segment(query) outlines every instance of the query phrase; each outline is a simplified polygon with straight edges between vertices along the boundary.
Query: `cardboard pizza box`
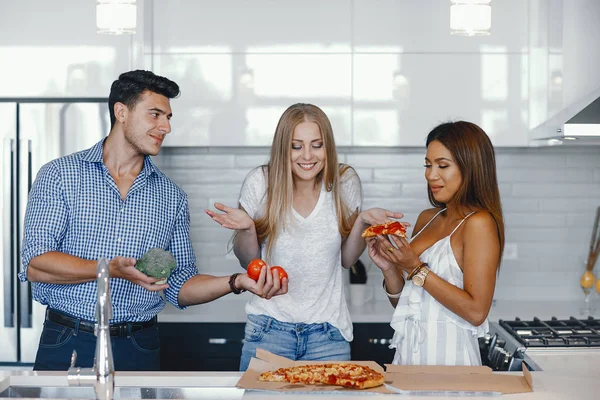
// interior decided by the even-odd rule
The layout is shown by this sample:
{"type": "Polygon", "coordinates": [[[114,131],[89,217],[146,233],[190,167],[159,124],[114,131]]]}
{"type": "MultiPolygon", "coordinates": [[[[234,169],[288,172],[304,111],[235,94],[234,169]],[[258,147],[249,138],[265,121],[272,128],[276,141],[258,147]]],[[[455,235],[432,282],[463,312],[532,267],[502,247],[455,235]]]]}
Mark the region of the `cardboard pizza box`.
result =
{"type": "MultiPolygon", "coordinates": [[[[363,392],[369,392],[390,394],[394,392],[387,389],[383,386],[365,389],[356,389],[338,386],[328,385],[315,385],[293,384],[285,382],[267,382],[259,381],[259,375],[264,372],[277,369],[283,367],[289,367],[299,365],[304,365],[330,363],[334,363],[339,361],[294,361],[274,354],[262,349],[257,349],[256,358],[252,358],[248,368],[237,383],[236,387],[249,390],[256,390],[299,393],[306,392],[315,393],[324,392],[322,393],[363,392]]],[[[383,374],[386,372],[380,365],[373,361],[345,361],[355,364],[366,365],[383,374]]]]}
{"type": "Polygon", "coordinates": [[[532,376],[523,363],[523,372],[519,376],[514,373],[493,373],[489,367],[481,366],[406,366],[386,364],[385,382],[387,387],[392,390],[397,389],[398,393],[418,391],[441,392],[453,392],[454,394],[462,392],[479,392],[483,394],[501,393],[506,394],[532,392],[533,388],[532,376]]]}
{"type": "Polygon", "coordinates": [[[522,374],[510,373],[493,373],[489,367],[481,366],[403,366],[386,364],[387,373],[379,364],[373,361],[351,361],[351,363],[369,366],[375,370],[385,374],[385,384],[376,388],[362,389],[357,389],[328,385],[314,385],[292,384],[284,382],[263,382],[258,380],[260,374],[266,371],[274,370],[288,366],[333,363],[337,361],[294,361],[258,348],[256,358],[252,358],[248,368],[237,383],[236,387],[249,390],[254,390],[301,393],[316,393],[369,392],[389,394],[397,393],[406,394],[441,394],[440,392],[457,395],[463,392],[478,392],[482,395],[493,394],[503,394],[529,392],[533,391],[532,376],[524,364],[522,374]]]}

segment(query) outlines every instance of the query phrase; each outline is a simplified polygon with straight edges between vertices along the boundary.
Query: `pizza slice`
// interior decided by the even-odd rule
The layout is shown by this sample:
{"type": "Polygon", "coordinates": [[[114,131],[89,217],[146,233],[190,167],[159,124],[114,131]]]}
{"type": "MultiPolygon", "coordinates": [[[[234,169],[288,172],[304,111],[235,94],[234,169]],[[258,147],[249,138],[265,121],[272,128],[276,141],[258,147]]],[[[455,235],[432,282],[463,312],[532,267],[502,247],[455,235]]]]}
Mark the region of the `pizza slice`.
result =
{"type": "Polygon", "coordinates": [[[365,230],[362,234],[363,238],[376,236],[379,235],[388,235],[393,234],[402,237],[406,237],[406,229],[404,225],[397,221],[388,221],[388,222],[381,224],[371,226],[365,230]]]}
{"type": "Polygon", "coordinates": [[[275,371],[268,371],[261,374],[259,378],[260,381],[297,383],[308,384],[323,384],[341,386],[362,389],[370,388],[379,386],[384,383],[384,375],[367,366],[348,363],[333,363],[331,364],[323,364],[307,365],[285,368],[281,368],[275,371]]]}

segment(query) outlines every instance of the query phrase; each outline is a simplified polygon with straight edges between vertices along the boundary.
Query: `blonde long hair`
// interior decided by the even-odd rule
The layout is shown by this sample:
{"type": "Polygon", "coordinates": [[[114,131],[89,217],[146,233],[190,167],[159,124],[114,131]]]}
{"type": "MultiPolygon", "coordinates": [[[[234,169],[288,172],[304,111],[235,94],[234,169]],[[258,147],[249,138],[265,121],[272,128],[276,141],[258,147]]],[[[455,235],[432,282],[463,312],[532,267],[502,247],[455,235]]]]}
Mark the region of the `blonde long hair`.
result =
{"type": "Polygon", "coordinates": [[[326,155],[324,168],[317,176],[316,184],[320,185],[324,181],[326,190],[332,193],[338,221],[338,227],[342,236],[347,236],[352,228],[350,219],[357,210],[350,210],[346,204],[342,201],[340,193],[340,178],[351,166],[338,164],[337,153],[331,124],[325,113],[318,107],[311,104],[298,103],[291,106],[282,114],[277,126],[271,148],[270,160],[267,165],[262,165],[263,171],[267,177],[266,207],[265,214],[254,221],[260,245],[266,241],[266,259],[270,260],[275,240],[280,232],[286,229],[293,202],[293,192],[294,184],[291,166],[291,150],[293,133],[297,125],[303,122],[313,122],[317,124],[320,130],[326,155]]]}

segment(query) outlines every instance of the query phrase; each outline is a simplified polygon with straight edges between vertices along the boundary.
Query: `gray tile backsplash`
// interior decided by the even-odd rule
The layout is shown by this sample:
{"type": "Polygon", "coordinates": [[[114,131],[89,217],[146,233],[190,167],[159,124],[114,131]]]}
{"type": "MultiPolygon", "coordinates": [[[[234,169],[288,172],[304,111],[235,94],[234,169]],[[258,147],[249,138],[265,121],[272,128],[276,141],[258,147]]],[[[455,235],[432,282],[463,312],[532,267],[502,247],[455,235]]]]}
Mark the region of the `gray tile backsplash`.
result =
{"type": "MultiPolygon", "coordinates": [[[[532,300],[578,300],[583,296],[578,283],[587,254],[595,210],[600,204],[600,147],[516,148],[497,148],[498,173],[506,223],[506,243],[516,247],[516,257],[504,260],[499,274],[495,298],[501,300],[507,299],[532,300]]],[[[236,204],[242,182],[247,172],[268,159],[269,148],[164,148],[155,159],[160,168],[171,177],[188,193],[191,213],[191,233],[200,272],[223,276],[238,271],[239,265],[236,258],[226,250],[232,233],[220,227],[204,214],[204,209],[217,201],[230,205],[236,204]]],[[[406,221],[413,223],[421,210],[428,206],[422,168],[424,150],[416,148],[360,148],[344,147],[339,149],[339,159],[355,167],[363,182],[365,208],[379,206],[404,212],[406,221]]],[[[381,275],[378,269],[370,264],[367,254],[360,257],[369,267],[369,284],[373,287],[376,298],[384,299],[384,294],[380,289],[381,275]]]]}

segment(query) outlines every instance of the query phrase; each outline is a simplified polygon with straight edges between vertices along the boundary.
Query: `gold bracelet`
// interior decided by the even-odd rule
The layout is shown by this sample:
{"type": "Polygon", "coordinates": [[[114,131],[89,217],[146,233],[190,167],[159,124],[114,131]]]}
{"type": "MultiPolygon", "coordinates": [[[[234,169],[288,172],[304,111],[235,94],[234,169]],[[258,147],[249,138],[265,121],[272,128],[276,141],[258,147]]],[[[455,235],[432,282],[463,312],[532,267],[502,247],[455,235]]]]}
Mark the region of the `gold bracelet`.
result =
{"type": "Polygon", "coordinates": [[[412,279],[414,275],[416,275],[421,268],[429,266],[428,265],[428,264],[424,262],[422,262],[409,273],[406,279],[408,281],[412,279]]]}

